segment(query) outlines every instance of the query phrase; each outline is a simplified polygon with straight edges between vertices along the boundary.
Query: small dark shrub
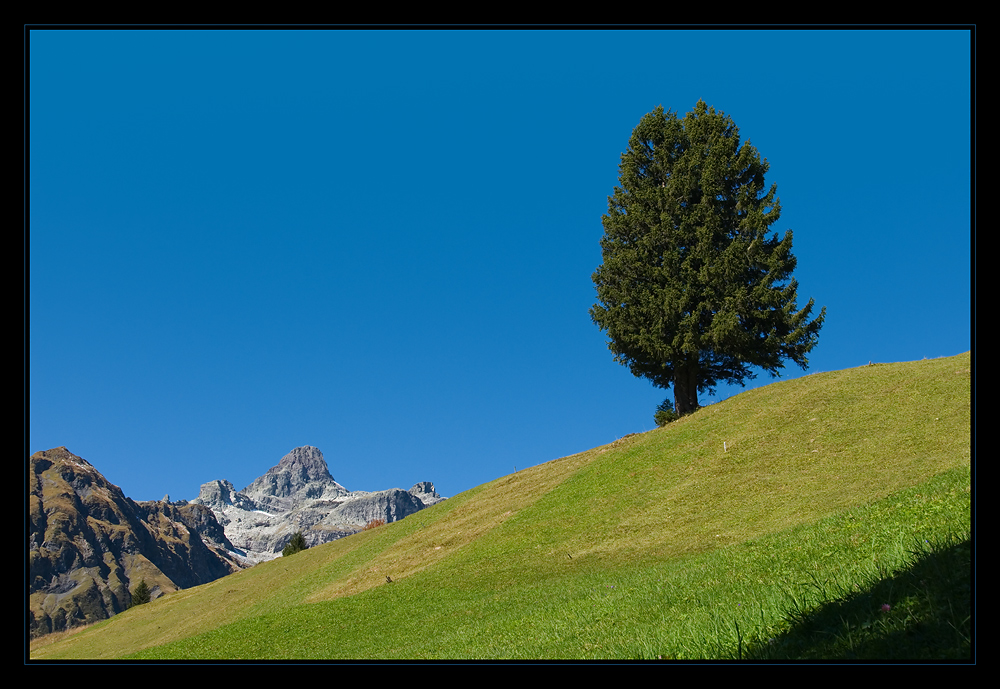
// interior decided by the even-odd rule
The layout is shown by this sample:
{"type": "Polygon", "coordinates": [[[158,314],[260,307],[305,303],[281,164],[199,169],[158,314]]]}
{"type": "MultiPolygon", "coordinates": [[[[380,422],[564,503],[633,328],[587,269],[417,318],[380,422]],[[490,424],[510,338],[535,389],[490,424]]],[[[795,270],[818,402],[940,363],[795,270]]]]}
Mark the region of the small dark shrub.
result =
{"type": "Polygon", "coordinates": [[[386,524],[386,521],[383,519],[371,519],[363,528],[363,530],[370,530],[386,524]]]}
{"type": "Polygon", "coordinates": [[[678,419],[679,417],[675,410],[672,402],[668,396],[657,408],[657,410],[654,415],[654,420],[658,427],[662,427],[669,423],[678,419]]]}
{"type": "Polygon", "coordinates": [[[298,531],[292,538],[282,551],[282,556],[288,556],[299,552],[308,548],[303,535],[301,531],[298,531]]]}
{"type": "Polygon", "coordinates": [[[149,588],[144,579],[143,578],[131,593],[131,602],[129,607],[133,607],[150,602],[151,598],[151,593],[149,588]]]}

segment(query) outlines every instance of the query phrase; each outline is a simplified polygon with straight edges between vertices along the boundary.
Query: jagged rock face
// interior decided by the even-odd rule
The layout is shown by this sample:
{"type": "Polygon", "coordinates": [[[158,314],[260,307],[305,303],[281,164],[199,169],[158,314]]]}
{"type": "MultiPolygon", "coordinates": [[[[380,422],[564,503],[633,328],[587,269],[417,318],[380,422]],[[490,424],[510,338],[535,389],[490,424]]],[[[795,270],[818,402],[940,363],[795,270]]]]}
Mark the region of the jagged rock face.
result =
{"type": "Polygon", "coordinates": [[[289,510],[305,501],[318,499],[333,500],[348,494],[347,489],[336,483],[330,474],[320,449],[310,446],[293,449],[277,465],[240,492],[262,509],[289,510]]]}
{"type": "Polygon", "coordinates": [[[30,634],[35,636],[101,620],[125,609],[131,600],[130,590],[143,578],[156,594],[209,582],[238,570],[242,564],[228,551],[234,550],[212,510],[202,505],[178,505],[161,501],[135,503],[101,475],[90,463],[62,447],[32,455],[29,472],[29,562],[30,634]]]}
{"type": "Polygon", "coordinates": [[[261,509],[255,502],[241,492],[237,492],[232,483],[226,480],[219,480],[202,484],[199,497],[191,503],[201,504],[207,506],[217,515],[219,523],[224,527],[229,521],[224,517],[225,513],[234,507],[245,511],[253,511],[261,509]]]}
{"type": "Polygon", "coordinates": [[[437,493],[434,484],[428,481],[424,481],[414,485],[408,492],[418,498],[426,507],[446,499],[437,493]]]}
{"type": "Polygon", "coordinates": [[[372,520],[397,521],[443,499],[429,482],[418,483],[409,491],[394,489],[379,492],[349,491],[334,480],[321,451],[314,447],[307,446],[293,449],[274,467],[241,491],[234,491],[232,483],[222,480],[203,484],[199,496],[192,502],[210,507],[230,540],[242,556],[254,563],[277,557],[295,533],[301,530],[310,547],[355,533],[372,520]]]}
{"type": "Polygon", "coordinates": [[[327,524],[351,524],[362,526],[373,520],[382,520],[388,522],[397,521],[426,507],[419,499],[410,493],[399,489],[390,489],[378,492],[357,494],[342,502],[324,518],[323,522],[327,524]]]}

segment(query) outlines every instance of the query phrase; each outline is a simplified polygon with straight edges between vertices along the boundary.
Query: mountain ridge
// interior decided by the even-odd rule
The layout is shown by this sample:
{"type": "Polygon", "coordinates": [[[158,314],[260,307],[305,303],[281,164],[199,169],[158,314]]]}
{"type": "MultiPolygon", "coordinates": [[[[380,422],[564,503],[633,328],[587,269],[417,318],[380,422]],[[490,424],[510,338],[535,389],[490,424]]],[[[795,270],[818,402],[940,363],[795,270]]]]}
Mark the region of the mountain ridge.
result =
{"type": "Polygon", "coordinates": [[[232,483],[223,479],[205,483],[192,503],[210,507],[240,556],[252,564],[279,557],[284,547],[296,532],[301,531],[310,547],[341,538],[356,533],[373,520],[388,522],[397,521],[443,499],[430,482],[419,482],[407,492],[397,488],[380,491],[350,491],[333,479],[322,452],[314,446],[302,446],[293,449],[264,474],[242,490],[236,491],[232,483]]]}
{"type": "Polygon", "coordinates": [[[244,567],[231,553],[233,549],[211,510],[203,506],[159,501],[137,502],[125,496],[119,487],[109,482],[90,462],[71,453],[66,447],[37,452],[29,460],[29,631],[34,636],[94,622],[125,610],[131,602],[130,589],[145,578],[155,597],[171,591],[207,583],[244,567]]]}
{"type": "Polygon", "coordinates": [[[359,532],[372,518],[393,522],[443,499],[429,482],[418,483],[410,490],[350,491],[334,481],[320,449],[310,446],[298,447],[240,492],[227,479],[204,483],[197,499],[190,501],[134,501],[104,477],[93,464],[62,446],[34,453],[29,460],[29,634],[33,637],[99,621],[129,608],[132,590],[143,578],[156,598],[166,593],[206,583],[277,556],[296,531],[303,531],[310,547],[359,532]]]}

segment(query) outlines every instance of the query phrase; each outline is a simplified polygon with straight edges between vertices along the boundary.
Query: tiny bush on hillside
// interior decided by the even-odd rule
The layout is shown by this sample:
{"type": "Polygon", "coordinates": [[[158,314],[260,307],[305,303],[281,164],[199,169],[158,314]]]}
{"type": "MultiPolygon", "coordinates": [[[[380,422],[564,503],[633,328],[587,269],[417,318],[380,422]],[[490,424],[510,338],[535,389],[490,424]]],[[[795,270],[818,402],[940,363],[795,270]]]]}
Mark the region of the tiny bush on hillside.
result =
{"type": "Polygon", "coordinates": [[[282,552],[282,556],[288,556],[299,552],[308,548],[304,536],[301,531],[300,531],[295,534],[284,548],[282,552]]]}
{"type": "Polygon", "coordinates": [[[151,598],[151,593],[149,588],[144,579],[143,578],[131,593],[131,602],[129,607],[133,607],[150,602],[151,598]]]}
{"type": "Polygon", "coordinates": [[[662,427],[669,423],[678,419],[679,417],[675,410],[672,402],[668,396],[657,408],[657,410],[654,415],[654,420],[658,427],[662,427]]]}
{"type": "Polygon", "coordinates": [[[386,524],[386,521],[383,519],[371,519],[363,528],[363,530],[370,530],[386,524]]]}

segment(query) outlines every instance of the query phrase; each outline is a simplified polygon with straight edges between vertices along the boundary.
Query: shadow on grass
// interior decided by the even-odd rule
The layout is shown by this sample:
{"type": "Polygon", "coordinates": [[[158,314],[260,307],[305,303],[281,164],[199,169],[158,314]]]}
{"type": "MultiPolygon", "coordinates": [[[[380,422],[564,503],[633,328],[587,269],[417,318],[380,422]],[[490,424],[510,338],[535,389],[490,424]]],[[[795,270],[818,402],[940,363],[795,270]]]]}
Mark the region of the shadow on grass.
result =
{"type": "Polygon", "coordinates": [[[790,629],[775,638],[740,643],[733,656],[742,659],[767,660],[971,660],[971,549],[969,535],[933,544],[923,543],[914,551],[911,565],[893,572],[876,575],[867,587],[847,591],[842,586],[812,583],[822,603],[814,608],[791,610],[785,617],[790,629]]]}

